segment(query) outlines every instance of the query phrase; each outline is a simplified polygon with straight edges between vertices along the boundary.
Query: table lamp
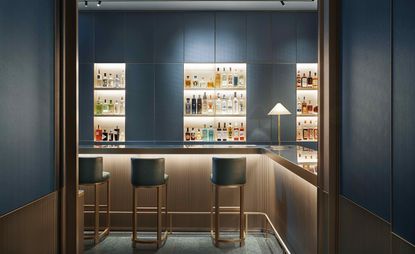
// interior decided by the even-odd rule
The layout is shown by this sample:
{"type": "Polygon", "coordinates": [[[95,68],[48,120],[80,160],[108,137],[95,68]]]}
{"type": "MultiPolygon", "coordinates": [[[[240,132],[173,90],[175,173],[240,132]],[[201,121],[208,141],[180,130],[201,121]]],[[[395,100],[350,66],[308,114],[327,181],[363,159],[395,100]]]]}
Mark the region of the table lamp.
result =
{"type": "Polygon", "coordinates": [[[268,114],[269,115],[277,115],[278,117],[278,146],[272,148],[282,148],[281,143],[280,126],[280,116],[283,115],[291,115],[291,114],[281,103],[277,103],[271,110],[268,114]]]}

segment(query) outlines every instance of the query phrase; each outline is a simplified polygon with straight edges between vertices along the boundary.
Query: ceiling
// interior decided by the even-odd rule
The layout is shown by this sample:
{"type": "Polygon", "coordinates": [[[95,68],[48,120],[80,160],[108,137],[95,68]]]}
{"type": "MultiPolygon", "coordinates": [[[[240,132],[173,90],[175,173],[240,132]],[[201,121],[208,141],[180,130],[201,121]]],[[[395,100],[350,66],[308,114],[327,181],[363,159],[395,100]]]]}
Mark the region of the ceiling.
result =
{"type": "Polygon", "coordinates": [[[90,10],[145,10],[143,11],[152,10],[164,10],[168,11],[173,10],[203,10],[207,11],[214,10],[222,10],[226,11],[233,10],[237,11],[250,10],[260,10],[295,11],[317,10],[317,0],[314,1],[310,0],[285,0],[285,5],[283,6],[279,0],[253,1],[246,0],[232,1],[212,1],[204,0],[200,1],[184,0],[181,1],[167,0],[103,0],[100,7],[97,6],[97,0],[88,1],[88,7],[85,7],[85,0],[79,0],[79,8],[81,11],[90,10]]]}

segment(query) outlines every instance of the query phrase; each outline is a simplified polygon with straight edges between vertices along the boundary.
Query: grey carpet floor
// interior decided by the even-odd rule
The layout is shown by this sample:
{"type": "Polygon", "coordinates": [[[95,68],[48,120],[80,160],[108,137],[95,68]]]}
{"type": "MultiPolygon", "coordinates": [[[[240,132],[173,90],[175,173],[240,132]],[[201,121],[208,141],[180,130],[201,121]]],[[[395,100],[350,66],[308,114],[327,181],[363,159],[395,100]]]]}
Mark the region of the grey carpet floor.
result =
{"type": "Polygon", "coordinates": [[[238,244],[221,244],[220,249],[213,246],[209,233],[177,233],[170,235],[163,247],[158,250],[154,250],[154,245],[137,245],[137,249],[133,249],[131,243],[131,233],[117,232],[112,232],[109,236],[100,243],[95,246],[89,241],[86,242],[85,249],[85,254],[156,254],[200,254],[217,254],[221,253],[232,254],[281,254],[283,253],[278,243],[274,237],[269,235],[269,238],[264,238],[263,234],[258,233],[248,234],[245,246],[240,248],[238,244]]]}

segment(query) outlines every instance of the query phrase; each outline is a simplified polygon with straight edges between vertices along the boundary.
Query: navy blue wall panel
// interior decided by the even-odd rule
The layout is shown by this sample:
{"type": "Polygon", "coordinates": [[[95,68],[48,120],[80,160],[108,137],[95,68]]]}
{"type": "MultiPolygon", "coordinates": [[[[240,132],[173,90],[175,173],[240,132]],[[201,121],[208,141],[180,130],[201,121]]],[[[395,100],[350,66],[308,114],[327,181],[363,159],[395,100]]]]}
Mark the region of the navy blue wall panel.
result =
{"type": "Polygon", "coordinates": [[[155,139],[158,141],[183,141],[183,79],[184,68],[183,64],[157,64],[155,74],[155,139]]]}
{"type": "Polygon", "coordinates": [[[272,52],[272,41],[271,30],[272,32],[271,23],[271,13],[248,13],[247,16],[247,63],[272,63],[272,54],[269,53],[272,52]]]}
{"type": "Polygon", "coordinates": [[[272,118],[267,115],[275,104],[274,98],[270,92],[273,85],[272,78],[273,80],[273,66],[270,64],[247,64],[247,77],[248,81],[247,92],[247,139],[251,142],[255,142],[270,141],[271,133],[271,124],[272,118]]]}
{"type": "MultiPolygon", "coordinates": [[[[273,80],[272,85],[269,91],[271,94],[274,101],[274,105],[278,102],[282,103],[291,113],[290,115],[281,116],[281,140],[295,142],[296,140],[296,96],[292,96],[296,94],[296,64],[274,64],[273,67],[273,80]]],[[[272,123],[272,141],[278,141],[278,132],[277,117],[274,115],[272,123]]]]}
{"type": "Polygon", "coordinates": [[[123,40],[124,46],[124,54],[126,63],[153,63],[154,59],[154,15],[143,13],[129,12],[125,13],[124,20],[124,36],[123,40]]]}
{"type": "Polygon", "coordinates": [[[386,220],[390,220],[391,144],[391,81],[390,4],[389,0],[351,0],[342,2],[342,70],[342,100],[341,161],[341,194],[378,215],[386,220]]]}
{"type": "Polygon", "coordinates": [[[2,104],[0,108],[1,129],[0,134],[0,159],[1,163],[0,190],[0,216],[56,190],[55,180],[54,153],[54,0],[34,1],[16,0],[14,1],[0,1],[0,29],[2,36],[0,36],[0,100],[2,104]]]}
{"type": "Polygon", "coordinates": [[[155,69],[154,64],[127,64],[126,71],[126,79],[127,77],[126,89],[128,92],[126,95],[126,111],[128,115],[126,119],[126,140],[145,141],[149,141],[154,140],[154,122],[155,84],[154,80],[155,74],[155,69]]]}
{"type": "Polygon", "coordinates": [[[155,47],[155,63],[183,63],[184,59],[184,36],[183,15],[179,13],[165,13],[163,14],[156,14],[155,19],[155,41],[154,39],[155,47]]]}
{"type": "Polygon", "coordinates": [[[79,15],[79,31],[78,29],[79,37],[79,63],[94,63],[95,53],[94,46],[95,48],[94,36],[95,38],[95,28],[94,30],[95,22],[95,15],[93,12],[89,13],[87,12],[82,15],[79,15]]]}
{"type": "Polygon", "coordinates": [[[112,63],[125,62],[124,53],[124,42],[123,44],[124,36],[124,14],[117,12],[105,12],[95,16],[95,61],[99,63],[112,63]]]}
{"type": "Polygon", "coordinates": [[[94,112],[94,91],[93,87],[94,77],[94,63],[80,63],[79,66],[79,121],[79,139],[87,141],[93,141],[94,137],[94,122],[93,118],[94,112]]]}
{"type": "Polygon", "coordinates": [[[216,14],[216,62],[227,62],[231,63],[240,62],[246,62],[246,18],[246,13],[220,13],[222,12],[216,14]]]}
{"type": "MultiPolygon", "coordinates": [[[[297,16],[297,63],[316,63],[318,60],[318,16],[314,13],[298,13],[297,16]]],[[[349,2],[354,2],[353,0],[349,2]]]]}
{"type": "Polygon", "coordinates": [[[186,13],[184,16],[184,24],[185,28],[184,37],[184,48],[185,46],[184,56],[185,62],[192,63],[210,63],[214,62],[215,54],[215,13],[186,13]]]}
{"type": "MultiPolygon", "coordinates": [[[[272,13],[272,54],[274,63],[297,63],[297,13],[272,13]]],[[[315,35],[309,35],[311,36],[310,40],[317,40],[317,36],[316,38],[315,35]]],[[[315,17],[317,15],[314,13],[315,17]]]]}
{"type": "Polygon", "coordinates": [[[412,108],[415,96],[415,87],[413,82],[413,78],[415,66],[415,18],[413,11],[415,8],[415,2],[411,0],[394,1],[394,9],[393,34],[394,38],[393,85],[393,169],[393,201],[392,205],[393,213],[393,230],[394,232],[415,244],[415,172],[414,168],[415,162],[415,158],[413,154],[415,142],[415,137],[413,134],[415,123],[415,117],[412,108]]]}

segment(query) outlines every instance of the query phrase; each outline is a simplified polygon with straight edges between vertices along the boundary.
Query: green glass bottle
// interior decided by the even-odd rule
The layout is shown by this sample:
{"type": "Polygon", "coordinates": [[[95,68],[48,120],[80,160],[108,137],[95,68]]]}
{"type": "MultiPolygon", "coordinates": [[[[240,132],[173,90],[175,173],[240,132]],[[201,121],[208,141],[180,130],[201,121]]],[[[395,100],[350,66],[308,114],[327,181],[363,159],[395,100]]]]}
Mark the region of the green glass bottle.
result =
{"type": "Polygon", "coordinates": [[[102,105],[100,97],[99,96],[95,106],[95,114],[98,115],[102,115],[103,111],[103,105],[102,105]]]}

